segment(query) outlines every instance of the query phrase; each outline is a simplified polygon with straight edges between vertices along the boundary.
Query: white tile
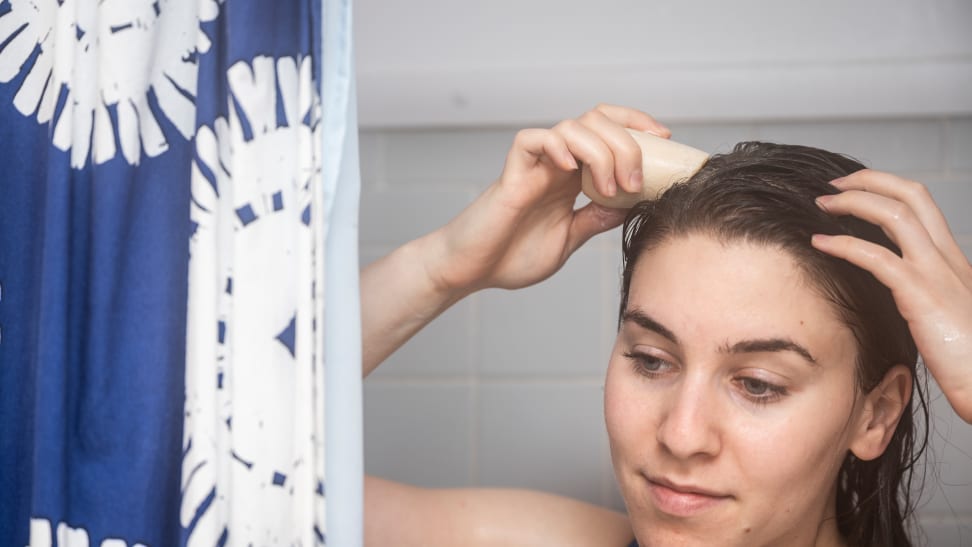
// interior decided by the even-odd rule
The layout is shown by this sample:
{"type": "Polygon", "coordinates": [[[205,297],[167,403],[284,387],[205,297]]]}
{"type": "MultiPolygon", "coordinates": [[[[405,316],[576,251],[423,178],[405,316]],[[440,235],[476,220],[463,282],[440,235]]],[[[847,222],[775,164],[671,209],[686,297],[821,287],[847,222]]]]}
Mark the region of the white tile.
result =
{"type": "Polygon", "coordinates": [[[930,406],[931,422],[929,448],[925,456],[925,486],[919,511],[920,515],[945,514],[950,515],[954,513],[962,514],[972,519],[972,428],[956,415],[936,385],[932,384],[930,396],[932,402],[930,406]]]}
{"type": "Polygon", "coordinates": [[[757,135],[756,125],[744,123],[734,124],[699,124],[674,124],[669,126],[673,133],[672,140],[695,147],[711,154],[729,152],[737,142],[756,140],[757,135]]]}
{"type": "Polygon", "coordinates": [[[515,291],[491,290],[480,293],[480,371],[483,376],[509,375],[534,377],[538,375],[573,376],[580,375],[600,377],[605,373],[609,355],[603,348],[604,332],[612,327],[606,322],[602,288],[603,271],[601,251],[592,248],[580,250],[571,257],[563,268],[551,278],[535,286],[515,291]]]}
{"type": "Polygon", "coordinates": [[[382,132],[372,130],[370,131],[366,130],[359,132],[359,156],[362,186],[366,188],[371,187],[379,183],[383,178],[383,166],[385,159],[383,151],[382,132]]]}
{"type": "Polygon", "coordinates": [[[379,245],[361,244],[359,247],[359,266],[361,270],[373,262],[391,252],[396,247],[388,245],[379,245]]]}
{"type": "Polygon", "coordinates": [[[496,179],[500,174],[515,133],[516,129],[496,129],[475,128],[469,129],[390,131],[385,132],[386,156],[385,175],[390,184],[397,185],[414,182],[429,183],[471,183],[481,186],[496,179]]]}
{"type": "Polygon", "coordinates": [[[780,143],[808,145],[851,156],[872,168],[893,172],[908,171],[940,171],[943,167],[944,150],[943,133],[943,122],[936,119],[915,120],[875,120],[761,124],[758,128],[758,139],[780,143]]]}
{"type": "Polygon", "coordinates": [[[945,181],[933,178],[922,181],[927,187],[946,218],[953,233],[958,234],[972,234],[972,173],[970,179],[965,181],[957,180],[951,180],[945,181]]]}
{"type": "Polygon", "coordinates": [[[469,432],[471,425],[471,387],[462,385],[447,386],[413,384],[405,385],[384,384],[370,381],[365,382],[364,415],[365,469],[367,473],[389,479],[425,487],[467,486],[469,475],[469,432]]]}
{"type": "Polygon", "coordinates": [[[948,130],[947,135],[947,157],[948,167],[953,170],[972,170],[972,118],[967,117],[963,118],[953,118],[947,121],[948,130]]]}
{"type": "Polygon", "coordinates": [[[360,239],[363,244],[382,244],[399,245],[439,228],[458,214],[472,201],[474,194],[469,189],[431,188],[415,187],[411,188],[392,188],[372,190],[365,189],[361,194],[360,217],[360,239]]]}
{"type": "Polygon", "coordinates": [[[372,375],[376,379],[391,378],[465,377],[472,372],[472,355],[474,343],[471,337],[475,295],[455,305],[434,320],[385,361],[372,375]]]}
{"type": "Polygon", "coordinates": [[[972,547],[972,522],[966,521],[954,521],[935,519],[934,521],[928,522],[921,522],[922,537],[915,545],[926,545],[932,547],[972,547]]]}
{"type": "Polygon", "coordinates": [[[968,234],[957,234],[956,237],[958,243],[960,247],[963,251],[967,259],[972,260],[972,233],[968,234]]]}
{"type": "Polygon", "coordinates": [[[478,467],[479,483],[483,486],[521,487],[541,490],[601,505],[604,468],[609,465],[608,446],[603,423],[602,392],[599,385],[539,384],[498,384],[482,385],[480,389],[478,467]]]}
{"type": "Polygon", "coordinates": [[[606,373],[606,361],[610,356],[618,331],[618,325],[622,269],[622,253],[619,240],[615,246],[604,251],[602,290],[602,312],[604,317],[603,321],[601,345],[599,352],[605,356],[605,364],[602,371],[606,373]]]}

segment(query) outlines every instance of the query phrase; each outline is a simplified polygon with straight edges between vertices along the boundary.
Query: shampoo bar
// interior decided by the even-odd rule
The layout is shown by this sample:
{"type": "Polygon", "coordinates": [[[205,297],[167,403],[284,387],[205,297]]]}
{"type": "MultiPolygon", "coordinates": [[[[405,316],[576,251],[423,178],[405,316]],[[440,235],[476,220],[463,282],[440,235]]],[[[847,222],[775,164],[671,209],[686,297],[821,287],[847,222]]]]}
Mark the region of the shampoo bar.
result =
{"type": "Polygon", "coordinates": [[[703,151],[644,132],[628,129],[641,148],[642,154],[643,185],[640,192],[628,192],[618,187],[616,195],[612,197],[602,196],[594,187],[591,172],[586,164],[582,171],[582,191],[593,201],[601,205],[614,208],[630,208],[637,202],[654,198],[671,185],[694,175],[705,163],[709,156],[703,151]]]}

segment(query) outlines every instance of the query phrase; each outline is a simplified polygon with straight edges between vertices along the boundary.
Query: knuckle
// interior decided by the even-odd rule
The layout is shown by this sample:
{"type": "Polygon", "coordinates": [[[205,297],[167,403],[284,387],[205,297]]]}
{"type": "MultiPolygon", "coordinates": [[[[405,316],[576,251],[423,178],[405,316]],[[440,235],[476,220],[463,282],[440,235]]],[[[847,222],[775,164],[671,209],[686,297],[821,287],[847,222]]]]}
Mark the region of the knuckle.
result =
{"type": "Polygon", "coordinates": [[[868,186],[868,182],[877,176],[878,172],[869,168],[863,168],[847,175],[845,179],[853,180],[864,189],[866,190],[868,186]]]}
{"type": "Polygon", "coordinates": [[[923,199],[930,197],[930,193],[926,186],[918,181],[906,180],[904,183],[904,194],[913,199],[923,199]]]}
{"type": "Polygon", "coordinates": [[[557,125],[554,127],[562,132],[570,132],[574,131],[578,127],[579,123],[576,119],[565,119],[557,124],[557,125]]]}
{"type": "Polygon", "coordinates": [[[584,113],[579,119],[579,121],[585,124],[589,125],[605,117],[605,114],[601,111],[596,109],[584,113]]]}
{"type": "Polygon", "coordinates": [[[912,212],[909,206],[902,202],[895,201],[890,207],[889,216],[892,221],[899,222],[909,220],[912,215],[912,212]]]}
{"type": "Polygon", "coordinates": [[[880,248],[876,248],[869,252],[871,260],[884,268],[890,268],[895,266],[897,257],[888,249],[881,247],[880,248]]]}
{"type": "Polygon", "coordinates": [[[529,139],[532,132],[530,129],[521,129],[515,134],[514,139],[514,143],[520,145],[529,139]]]}
{"type": "Polygon", "coordinates": [[[559,122],[552,128],[552,131],[561,136],[568,136],[576,133],[580,123],[573,119],[566,119],[559,122]]]}
{"type": "Polygon", "coordinates": [[[513,142],[513,148],[522,149],[529,149],[536,140],[539,130],[533,129],[521,129],[514,135],[513,142]]]}
{"type": "Polygon", "coordinates": [[[867,246],[857,246],[856,252],[865,264],[869,264],[871,268],[887,272],[897,271],[900,266],[900,258],[890,250],[884,247],[875,245],[869,245],[867,246]]]}
{"type": "Polygon", "coordinates": [[[628,139],[623,142],[623,146],[620,152],[622,157],[621,160],[632,164],[639,162],[642,158],[642,152],[640,146],[632,139],[628,139]]]}

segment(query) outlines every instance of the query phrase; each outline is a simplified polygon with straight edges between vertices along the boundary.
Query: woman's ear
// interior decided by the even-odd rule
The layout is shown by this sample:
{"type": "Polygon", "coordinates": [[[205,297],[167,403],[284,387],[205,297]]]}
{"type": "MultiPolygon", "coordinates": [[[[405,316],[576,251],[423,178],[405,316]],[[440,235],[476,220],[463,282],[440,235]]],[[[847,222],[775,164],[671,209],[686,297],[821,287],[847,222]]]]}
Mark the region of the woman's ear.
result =
{"type": "Polygon", "coordinates": [[[863,404],[849,448],[858,459],[866,461],[875,459],[883,453],[891,439],[911,397],[913,377],[911,371],[903,365],[896,365],[888,370],[880,383],[864,396],[863,404]]]}

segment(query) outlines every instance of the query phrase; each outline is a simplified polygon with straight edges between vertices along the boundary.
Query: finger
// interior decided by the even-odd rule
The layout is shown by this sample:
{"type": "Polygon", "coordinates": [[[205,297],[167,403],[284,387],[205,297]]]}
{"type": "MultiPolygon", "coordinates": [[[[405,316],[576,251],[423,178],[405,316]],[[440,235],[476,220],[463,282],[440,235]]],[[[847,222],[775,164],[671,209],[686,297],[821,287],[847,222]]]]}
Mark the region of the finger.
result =
{"type": "Polygon", "coordinates": [[[608,104],[600,104],[594,109],[624,127],[646,131],[664,138],[668,138],[672,135],[670,129],[656,120],[651,116],[639,110],[621,106],[608,104]]]}
{"type": "Polygon", "coordinates": [[[937,260],[940,255],[924,226],[910,207],[903,202],[877,194],[856,190],[849,190],[836,194],[821,196],[817,199],[818,204],[829,213],[837,215],[851,215],[881,227],[884,232],[901,250],[904,255],[920,260],[933,258],[937,260]]]}
{"type": "Polygon", "coordinates": [[[561,135],[572,155],[581,161],[587,164],[591,171],[595,188],[601,194],[608,197],[616,195],[617,187],[615,176],[615,162],[612,150],[598,134],[576,120],[566,120],[554,126],[553,131],[561,135]]]}
{"type": "Polygon", "coordinates": [[[811,239],[812,246],[817,249],[828,254],[845,260],[869,272],[883,284],[894,292],[897,288],[909,286],[906,280],[906,266],[904,261],[889,249],[881,245],[846,235],[839,235],[835,236],[816,234],[811,239]]]}
{"type": "Polygon", "coordinates": [[[576,211],[569,230],[567,242],[567,253],[572,253],[593,236],[618,226],[622,223],[627,213],[627,210],[609,208],[591,202],[576,211]]]}
{"type": "Polygon", "coordinates": [[[523,169],[531,167],[546,157],[554,165],[566,171],[572,171],[578,169],[577,161],[571,153],[562,135],[546,129],[525,129],[517,132],[507,160],[508,166],[517,169],[523,169]]]}
{"type": "Polygon", "coordinates": [[[915,213],[938,249],[953,268],[967,267],[968,261],[955,239],[949,227],[946,219],[925,185],[884,172],[865,169],[832,182],[833,185],[842,190],[858,190],[882,195],[906,203],[915,213]]]}
{"type": "Polygon", "coordinates": [[[638,192],[642,189],[643,181],[641,148],[626,129],[601,112],[596,110],[587,113],[579,119],[580,123],[596,133],[610,148],[614,159],[614,175],[620,186],[629,192],[638,192]]]}

